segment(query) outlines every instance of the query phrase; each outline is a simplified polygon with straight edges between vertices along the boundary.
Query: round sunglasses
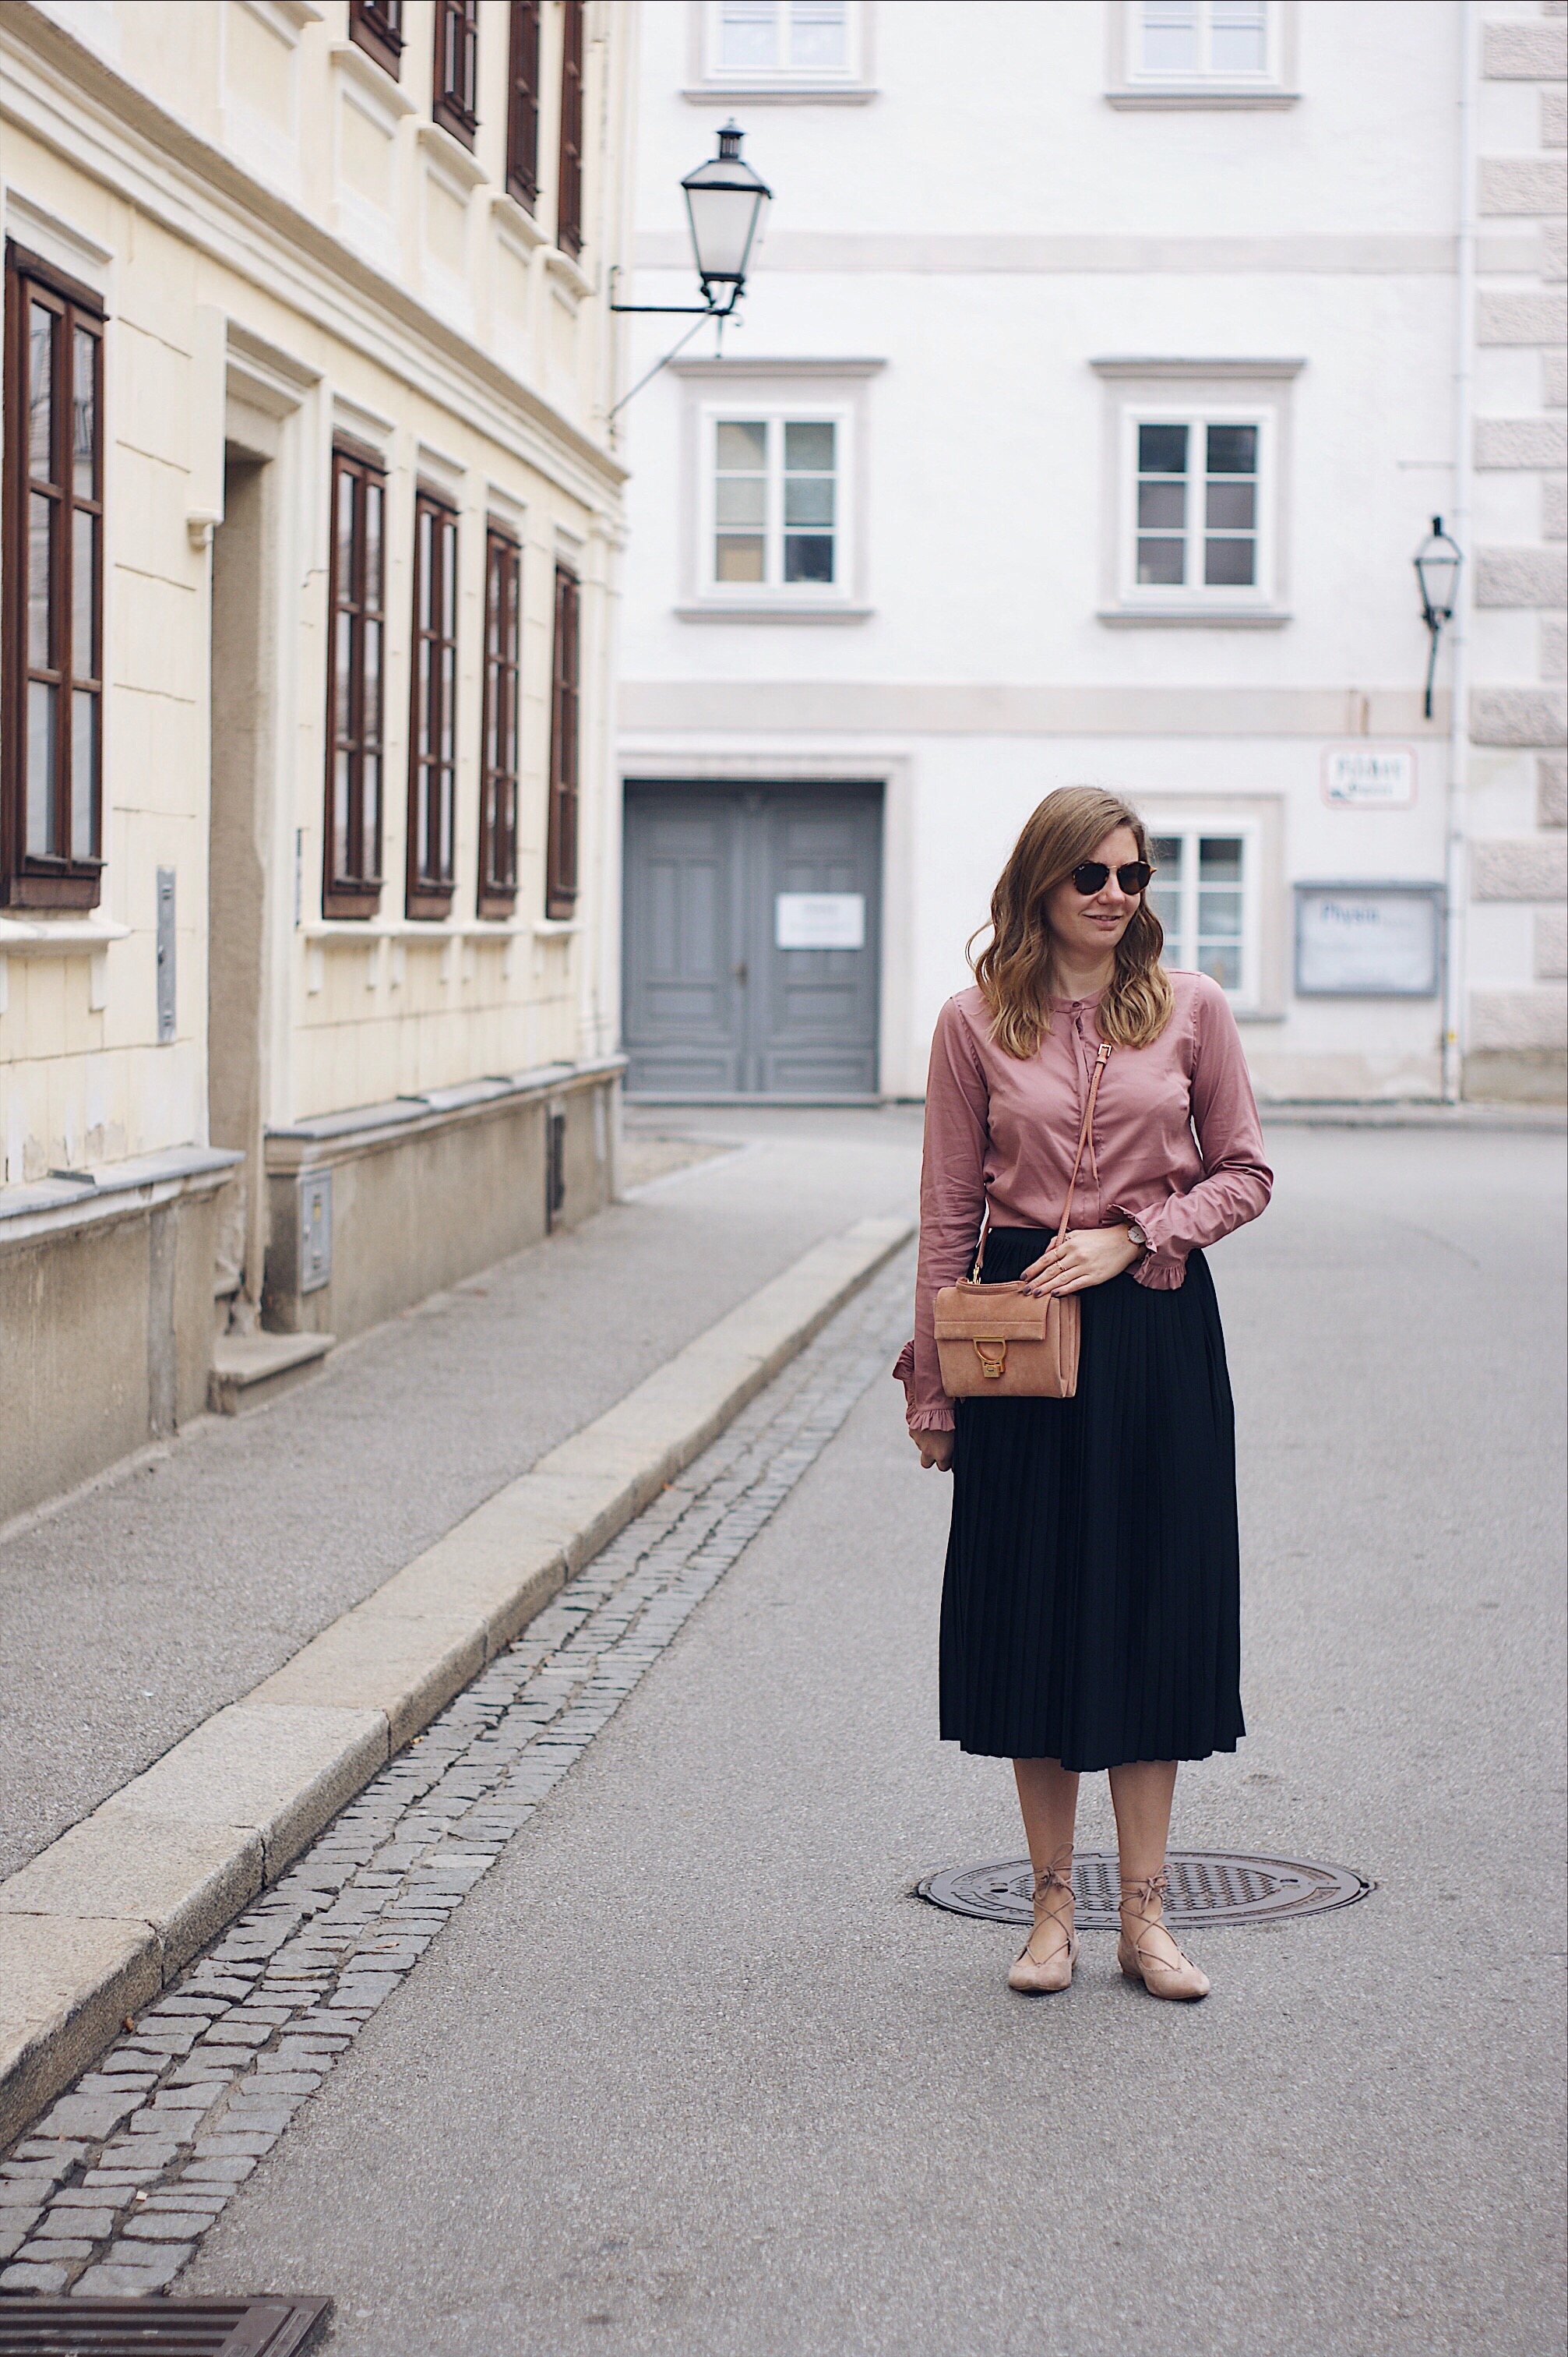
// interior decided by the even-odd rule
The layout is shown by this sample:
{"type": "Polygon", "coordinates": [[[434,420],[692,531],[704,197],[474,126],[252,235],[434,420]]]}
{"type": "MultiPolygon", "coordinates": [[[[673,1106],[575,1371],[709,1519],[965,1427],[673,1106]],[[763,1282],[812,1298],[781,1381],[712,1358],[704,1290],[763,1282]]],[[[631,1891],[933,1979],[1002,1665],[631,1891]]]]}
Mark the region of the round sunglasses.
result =
{"type": "MultiPolygon", "coordinates": [[[[1090,860],[1079,865],[1072,872],[1071,880],[1077,892],[1086,897],[1092,897],[1102,890],[1112,872],[1108,864],[1090,860]]],[[[1151,882],[1155,871],[1149,863],[1141,859],[1119,866],[1115,871],[1119,885],[1123,893],[1133,896],[1142,893],[1151,882]]]]}

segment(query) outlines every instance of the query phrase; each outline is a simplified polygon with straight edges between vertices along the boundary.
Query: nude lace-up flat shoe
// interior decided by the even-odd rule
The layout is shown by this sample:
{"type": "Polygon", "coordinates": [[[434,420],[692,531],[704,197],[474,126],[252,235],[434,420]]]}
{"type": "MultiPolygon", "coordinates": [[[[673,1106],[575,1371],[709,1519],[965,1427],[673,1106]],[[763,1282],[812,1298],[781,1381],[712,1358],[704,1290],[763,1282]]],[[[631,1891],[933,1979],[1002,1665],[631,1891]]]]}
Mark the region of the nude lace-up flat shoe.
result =
{"type": "Polygon", "coordinates": [[[1168,1873],[1163,1868],[1158,1874],[1122,1884],[1121,1900],[1121,1931],[1116,1959],[1124,1976],[1141,1981],[1148,1993],[1162,1999],[1194,2001],[1208,1996],[1211,1985],[1207,1976],[1176,1947],[1180,1962],[1177,1966],[1162,1958],[1148,1942],[1148,1932],[1156,1928],[1165,1929],[1167,1938],[1173,1938],[1163,1921],[1163,1900],[1168,1887],[1168,1873]]]}
{"type": "Polygon", "coordinates": [[[1043,1874],[1036,1875],[1034,1889],[1035,1922],[1029,1936],[1007,1975],[1007,1986],[1015,1992],[1044,1995],[1069,1987],[1079,1953],[1079,1940],[1072,1925],[1072,1889],[1069,1867],[1065,1875],[1055,1861],[1043,1874]],[[1055,1938],[1036,1947],[1048,1926],[1055,1938]]]}

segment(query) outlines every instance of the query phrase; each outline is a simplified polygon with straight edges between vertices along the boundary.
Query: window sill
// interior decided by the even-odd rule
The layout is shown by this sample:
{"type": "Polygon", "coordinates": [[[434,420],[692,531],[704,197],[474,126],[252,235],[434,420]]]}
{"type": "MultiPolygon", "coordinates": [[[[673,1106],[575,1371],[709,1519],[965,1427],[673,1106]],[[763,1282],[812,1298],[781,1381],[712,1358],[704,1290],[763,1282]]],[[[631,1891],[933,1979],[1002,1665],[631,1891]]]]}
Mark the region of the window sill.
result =
{"type": "Polygon", "coordinates": [[[871,85],[854,83],[826,85],[806,84],[781,84],[765,85],[738,81],[689,86],[680,92],[688,103],[732,106],[736,104],[800,106],[811,104],[865,105],[880,93],[871,85]]]}
{"type": "Polygon", "coordinates": [[[385,64],[377,51],[356,40],[333,43],[328,53],[336,71],[355,83],[391,121],[416,112],[416,102],[401,85],[395,65],[385,64]]]}
{"type": "Polygon", "coordinates": [[[1108,628],[1197,628],[1275,630],[1286,627],[1294,618],[1289,610],[1268,608],[1225,608],[1196,606],[1145,608],[1128,607],[1100,610],[1095,618],[1108,628]]]}
{"type": "Polygon", "coordinates": [[[560,247],[551,247],[545,252],[543,266],[548,274],[559,281],[578,302],[594,293],[593,282],[575,259],[560,247]]]}
{"type": "Polygon", "coordinates": [[[1275,88],[1194,84],[1123,88],[1105,92],[1105,103],[1118,111],[1285,111],[1300,103],[1301,92],[1275,88]]]}
{"type": "Polygon", "coordinates": [[[296,937],[309,946],[344,944],[364,950],[384,941],[435,948],[454,940],[483,942],[525,939],[533,933],[578,930],[575,925],[498,915],[487,919],[481,916],[445,920],[391,919],[367,922],[309,919],[295,928],[296,937]]]}
{"type": "Polygon", "coordinates": [[[676,619],[690,622],[739,622],[756,624],[849,624],[865,622],[876,611],[871,605],[822,602],[789,604],[765,602],[747,603],[710,600],[680,605],[673,608],[676,619]]]}
{"type": "Polygon", "coordinates": [[[131,937],[132,927],[109,920],[68,917],[52,922],[43,920],[25,920],[0,915],[0,955],[92,954],[113,942],[131,937]]]}
{"type": "Polygon", "coordinates": [[[491,220],[497,231],[515,245],[525,258],[549,242],[547,234],[538,224],[534,217],[510,191],[495,191],[491,199],[491,220]]]}
{"type": "Polygon", "coordinates": [[[466,195],[489,178],[489,175],[467,145],[441,124],[428,121],[416,124],[414,134],[416,143],[424,152],[429,162],[450,176],[466,195]]]}

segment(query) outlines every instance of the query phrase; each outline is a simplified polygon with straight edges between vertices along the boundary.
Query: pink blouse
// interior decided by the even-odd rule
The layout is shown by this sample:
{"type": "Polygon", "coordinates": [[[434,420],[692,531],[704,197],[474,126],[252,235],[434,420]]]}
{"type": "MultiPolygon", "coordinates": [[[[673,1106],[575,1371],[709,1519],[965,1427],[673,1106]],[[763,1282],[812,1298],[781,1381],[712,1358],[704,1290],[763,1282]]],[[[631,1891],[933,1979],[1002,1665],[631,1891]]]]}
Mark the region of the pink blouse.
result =
{"type": "MultiPolygon", "coordinates": [[[[972,985],[949,1000],[940,1013],[933,1041],[927,1096],[913,1366],[908,1420],[911,1431],[953,1427],[953,1404],[942,1390],[933,1329],[934,1294],[970,1272],[987,1200],[993,1226],[1053,1229],[1060,1217],[1100,1039],[1093,999],[1055,1003],[1052,1028],[1033,1059],[1015,1060],[995,1044],[982,992],[972,985]]],[[[1144,1286],[1169,1289],[1184,1282],[1187,1255],[1259,1216],[1269,1200],[1273,1180],[1239,1034],[1223,991],[1206,974],[1171,973],[1176,1011],[1164,1032],[1149,1048],[1113,1049],[1102,1073],[1092,1133],[1075,1192],[1072,1226],[1079,1230],[1137,1220],[1151,1249],[1131,1273],[1144,1286]]]]}

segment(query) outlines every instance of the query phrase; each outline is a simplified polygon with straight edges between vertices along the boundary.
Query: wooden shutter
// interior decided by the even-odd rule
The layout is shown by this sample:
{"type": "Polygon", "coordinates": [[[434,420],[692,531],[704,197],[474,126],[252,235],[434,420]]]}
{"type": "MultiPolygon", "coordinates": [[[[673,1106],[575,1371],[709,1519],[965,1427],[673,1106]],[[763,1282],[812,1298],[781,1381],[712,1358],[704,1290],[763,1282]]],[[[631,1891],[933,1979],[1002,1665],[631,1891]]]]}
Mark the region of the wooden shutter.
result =
{"type": "Polygon", "coordinates": [[[0,901],[12,906],[90,908],[100,899],[102,866],[103,520],[102,309],[97,296],[15,244],[7,246],[4,536],[4,776],[0,802],[0,901]]]}
{"type": "Polygon", "coordinates": [[[477,129],[477,53],[478,0],[435,0],[433,114],[435,121],[471,149],[477,129]]]}
{"type": "Polygon", "coordinates": [[[362,452],[338,445],[333,452],[330,548],[323,909],[328,917],[370,917],[378,906],[381,886],[384,640],[384,537],[385,477],[378,461],[362,452]]]}
{"type": "Polygon", "coordinates": [[[557,565],[555,580],[551,747],[547,837],[545,915],[563,920],[574,914],[578,887],[580,651],[580,587],[576,576],[564,565],[557,565]]]}
{"type": "Polygon", "coordinates": [[[507,183],[509,192],[524,207],[532,210],[538,198],[539,86],[541,0],[511,0],[510,27],[507,183]]]}
{"type": "Polygon", "coordinates": [[[575,257],[581,253],[583,242],[584,0],[564,0],[564,44],[561,97],[561,124],[557,237],[557,247],[575,257]]]}
{"type": "Polygon", "coordinates": [[[400,76],[403,42],[403,0],[349,0],[349,38],[396,81],[400,76]]]}

